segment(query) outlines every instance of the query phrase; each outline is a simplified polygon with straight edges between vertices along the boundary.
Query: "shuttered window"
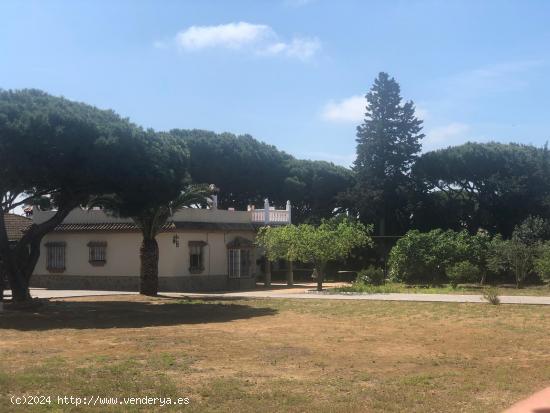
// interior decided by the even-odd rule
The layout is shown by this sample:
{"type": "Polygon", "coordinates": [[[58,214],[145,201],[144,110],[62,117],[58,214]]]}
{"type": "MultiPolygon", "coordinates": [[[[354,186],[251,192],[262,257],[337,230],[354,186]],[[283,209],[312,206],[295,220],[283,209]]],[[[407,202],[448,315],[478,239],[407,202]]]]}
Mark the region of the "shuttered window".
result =
{"type": "Polygon", "coordinates": [[[66,246],[65,242],[50,242],[45,244],[47,252],[46,259],[47,270],[51,272],[63,272],[65,269],[65,254],[66,246]]]}

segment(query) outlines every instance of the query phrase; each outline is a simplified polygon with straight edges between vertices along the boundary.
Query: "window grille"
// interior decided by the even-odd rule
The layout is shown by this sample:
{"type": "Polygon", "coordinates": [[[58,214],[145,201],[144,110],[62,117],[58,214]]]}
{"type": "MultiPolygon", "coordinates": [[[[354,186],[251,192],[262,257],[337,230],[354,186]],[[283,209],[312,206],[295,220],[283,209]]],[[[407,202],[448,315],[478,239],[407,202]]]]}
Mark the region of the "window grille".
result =
{"type": "Polygon", "coordinates": [[[89,248],[89,260],[90,264],[95,265],[104,265],[106,262],[106,253],[107,243],[98,241],[92,241],[87,244],[89,248]]]}
{"type": "Polygon", "coordinates": [[[207,244],[203,241],[190,241],[188,245],[189,245],[189,271],[192,273],[199,273],[204,271],[204,254],[203,247],[207,244]]]}
{"type": "Polygon", "coordinates": [[[51,272],[63,272],[65,269],[65,252],[66,246],[65,242],[50,242],[45,244],[47,251],[46,262],[47,260],[47,270],[51,272]]]}

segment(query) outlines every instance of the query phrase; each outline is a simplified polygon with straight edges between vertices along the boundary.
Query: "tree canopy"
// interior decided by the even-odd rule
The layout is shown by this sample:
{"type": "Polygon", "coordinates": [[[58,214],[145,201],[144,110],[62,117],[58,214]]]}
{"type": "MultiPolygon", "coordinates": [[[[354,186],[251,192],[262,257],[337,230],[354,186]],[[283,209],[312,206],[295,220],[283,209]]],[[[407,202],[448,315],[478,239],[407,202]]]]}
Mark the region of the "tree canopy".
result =
{"type": "Polygon", "coordinates": [[[345,218],[338,217],[328,220],[324,220],[317,226],[309,224],[292,225],[277,227],[266,227],[260,228],[257,238],[257,244],[265,249],[268,260],[283,259],[313,264],[317,272],[318,289],[321,291],[326,265],[329,261],[341,260],[349,256],[353,249],[371,244],[370,232],[372,228],[345,218]]]}
{"type": "Polygon", "coordinates": [[[28,287],[30,278],[40,252],[40,241],[45,234],[55,228],[73,208],[86,204],[92,196],[124,192],[130,183],[142,187],[141,198],[145,192],[155,201],[173,199],[181,190],[187,167],[187,153],[183,144],[166,135],[143,129],[109,110],[101,110],[88,105],[49,95],[37,90],[6,91],[0,90],[0,165],[2,177],[0,184],[0,257],[2,262],[0,270],[7,274],[16,301],[29,299],[28,287]],[[9,248],[3,218],[4,214],[27,202],[57,209],[55,215],[46,222],[32,225],[14,248],[9,248]]]}
{"type": "Polygon", "coordinates": [[[550,167],[547,147],[539,148],[527,145],[495,143],[468,143],[462,145],[425,153],[417,160],[412,169],[412,175],[417,185],[415,213],[413,221],[415,226],[424,229],[443,227],[456,229],[465,228],[473,232],[480,228],[510,236],[515,225],[530,215],[547,216],[550,212],[550,167]]]}
{"type": "Polygon", "coordinates": [[[353,176],[349,169],[326,162],[321,161],[299,160],[273,146],[259,141],[248,135],[237,136],[229,133],[218,134],[207,131],[174,129],[170,133],[185,142],[191,152],[190,173],[194,182],[205,182],[215,184],[220,190],[218,201],[221,208],[232,207],[244,209],[249,205],[263,206],[263,201],[267,196],[276,206],[283,207],[287,200],[291,200],[293,207],[293,221],[300,222],[307,220],[317,222],[322,218],[327,218],[333,215],[341,204],[337,195],[349,188],[353,181],[353,176]]]}

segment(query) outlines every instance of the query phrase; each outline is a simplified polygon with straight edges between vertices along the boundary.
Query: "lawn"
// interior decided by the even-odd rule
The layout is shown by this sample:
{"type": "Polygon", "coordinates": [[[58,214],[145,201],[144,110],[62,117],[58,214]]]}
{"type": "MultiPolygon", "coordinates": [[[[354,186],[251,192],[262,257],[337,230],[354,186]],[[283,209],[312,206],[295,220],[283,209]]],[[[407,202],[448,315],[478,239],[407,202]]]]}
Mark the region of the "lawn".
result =
{"type": "Polygon", "coordinates": [[[533,392],[550,384],[550,307],[509,305],[312,300],[193,300],[162,298],[148,299],[137,296],[53,300],[37,313],[6,312],[0,315],[0,411],[154,411],[153,407],[103,406],[99,408],[47,406],[16,408],[9,403],[10,395],[126,396],[189,397],[190,405],[176,408],[165,407],[162,411],[250,412],[269,411],[363,412],[368,411],[401,412],[496,412],[533,392]]]}
{"type": "MultiPolygon", "coordinates": [[[[483,287],[476,285],[461,285],[454,287],[450,285],[434,286],[419,286],[388,282],[382,285],[371,285],[360,283],[351,283],[348,285],[327,290],[330,293],[348,292],[369,294],[380,293],[410,293],[433,294],[483,294],[483,287]]],[[[532,285],[520,288],[516,288],[510,285],[501,285],[496,287],[499,295],[510,296],[550,296],[550,286],[546,285],[532,285]]]]}

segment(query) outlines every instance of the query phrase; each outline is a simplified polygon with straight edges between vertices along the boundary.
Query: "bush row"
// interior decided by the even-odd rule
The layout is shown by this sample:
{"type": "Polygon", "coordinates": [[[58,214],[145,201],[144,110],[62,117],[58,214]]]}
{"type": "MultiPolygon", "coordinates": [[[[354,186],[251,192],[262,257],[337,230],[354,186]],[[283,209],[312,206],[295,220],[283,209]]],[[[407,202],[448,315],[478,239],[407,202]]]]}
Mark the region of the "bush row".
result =
{"type": "Polygon", "coordinates": [[[427,232],[412,230],[399,240],[389,254],[389,278],[394,281],[412,284],[440,284],[446,282],[453,284],[468,282],[478,282],[483,284],[489,276],[493,281],[502,282],[513,280],[518,287],[530,278],[550,282],[550,244],[546,221],[540,218],[530,217],[517,227],[510,239],[504,239],[499,235],[491,236],[484,230],[472,235],[465,231],[458,232],[438,229],[427,232]]]}

